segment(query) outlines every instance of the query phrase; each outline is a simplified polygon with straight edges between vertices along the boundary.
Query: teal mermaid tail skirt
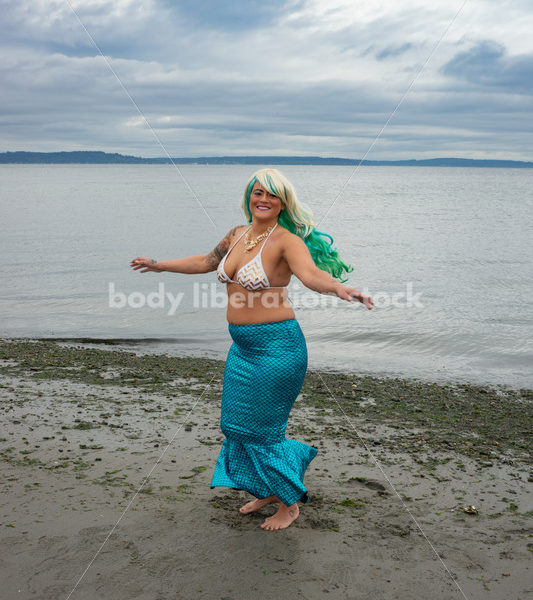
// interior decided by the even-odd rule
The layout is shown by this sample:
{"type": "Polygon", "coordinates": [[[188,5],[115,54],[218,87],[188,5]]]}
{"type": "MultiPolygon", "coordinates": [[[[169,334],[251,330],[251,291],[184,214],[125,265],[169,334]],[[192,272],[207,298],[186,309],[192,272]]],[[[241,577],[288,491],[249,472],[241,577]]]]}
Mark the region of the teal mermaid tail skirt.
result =
{"type": "Polygon", "coordinates": [[[288,507],[298,501],[307,503],[310,499],[303,482],[304,475],[309,464],[318,452],[316,448],[296,440],[286,438],[285,433],[290,412],[303,384],[307,367],[307,350],[304,335],[296,319],[282,321],[245,325],[229,324],[229,331],[233,341],[229,351],[225,367],[221,409],[220,428],[225,437],[215,468],[210,487],[223,486],[247,491],[260,499],[275,495],[288,507]]]}

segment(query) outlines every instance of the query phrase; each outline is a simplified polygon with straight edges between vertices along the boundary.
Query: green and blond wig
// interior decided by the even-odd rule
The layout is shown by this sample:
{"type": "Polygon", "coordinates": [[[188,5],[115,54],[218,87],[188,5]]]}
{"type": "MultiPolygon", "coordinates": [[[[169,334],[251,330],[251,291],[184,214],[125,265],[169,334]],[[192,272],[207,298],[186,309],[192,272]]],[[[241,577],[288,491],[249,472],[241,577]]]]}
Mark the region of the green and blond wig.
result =
{"type": "Polygon", "coordinates": [[[340,259],[337,249],[333,247],[333,238],[328,234],[317,230],[314,225],[314,219],[312,211],[304,204],[297,199],[296,193],[292,185],[284,175],[276,169],[266,168],[258,171],[252,175],[245,188],[241,207],[248,221],[252,222],[252,216],[250,208],[250,197],[253,186],[257,182],[267,191],[280,198],[283,209],[279,216],[278,221],[287,230],[303,239],[310,252],[314,262],[317,267],[329,273],[335,278],[344,283],[348,279],[342,275],[353,271],[353,267],[345,263],[340,259]]]}

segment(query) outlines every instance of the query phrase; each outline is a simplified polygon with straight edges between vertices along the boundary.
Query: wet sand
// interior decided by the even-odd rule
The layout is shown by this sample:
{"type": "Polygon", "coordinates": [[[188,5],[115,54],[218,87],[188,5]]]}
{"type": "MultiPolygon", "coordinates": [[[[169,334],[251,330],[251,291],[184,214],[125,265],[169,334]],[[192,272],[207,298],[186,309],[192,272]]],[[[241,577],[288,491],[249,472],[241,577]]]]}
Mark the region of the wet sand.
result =
{"type": "Polygon", "coordinates": [[[223,438],[219,425],[223,361],[142,354],[78,344],[5,339],[0,342],[1,574],[4,598],[53,599],[280,599],[476,599],[525,600],[533,591],[530,563],[533,548],[531,438],[532,390],[424,382],[310,371],[289,420],[287,435],[319,449],[304,478],[312,501],[300,507],[300,516],[287,530],[265,531],[259,525],[277,509],[273,504],[245,517],[237,509],[253,497],[244,491],[208,487],[223,438]]]}

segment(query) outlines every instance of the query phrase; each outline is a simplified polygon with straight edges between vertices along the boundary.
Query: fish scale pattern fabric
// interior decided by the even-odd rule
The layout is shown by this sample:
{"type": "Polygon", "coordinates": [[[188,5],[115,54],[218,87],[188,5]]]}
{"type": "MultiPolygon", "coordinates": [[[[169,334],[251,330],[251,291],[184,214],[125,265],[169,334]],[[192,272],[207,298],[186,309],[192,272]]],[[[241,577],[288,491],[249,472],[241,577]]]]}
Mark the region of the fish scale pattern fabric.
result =
{"type": "Polygon", "coordinates": [[[307,367],[307,350],[304,336],[296,319],[282,321],[245,325],[229,324],[229,331],[233,341],[229,351],[225,367],[221,408],[220,428],[225,436],[215,467],[210,487],[223,486],[247,491],[261,499],[275,494],[287,507],[298,501],[306,503],[311,499],[303,482],[307,467],[318,452],[316,448],[300,441],[286,438],[285,432],[290,412],[303,384],[307,367]]]}

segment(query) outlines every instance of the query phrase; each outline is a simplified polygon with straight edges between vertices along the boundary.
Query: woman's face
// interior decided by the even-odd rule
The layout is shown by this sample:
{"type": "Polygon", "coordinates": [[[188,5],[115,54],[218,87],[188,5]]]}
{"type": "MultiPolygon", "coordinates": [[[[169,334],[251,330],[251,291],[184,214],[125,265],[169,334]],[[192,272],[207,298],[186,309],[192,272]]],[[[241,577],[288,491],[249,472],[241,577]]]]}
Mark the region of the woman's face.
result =
{"type": "Polygon", "coordinates": [[[263,220],[277,219],[283,207],[280,198],[272,194],[261,186],[259,182],[255,182],[250,195],[250,210],[253,217],[263,220]]]}

